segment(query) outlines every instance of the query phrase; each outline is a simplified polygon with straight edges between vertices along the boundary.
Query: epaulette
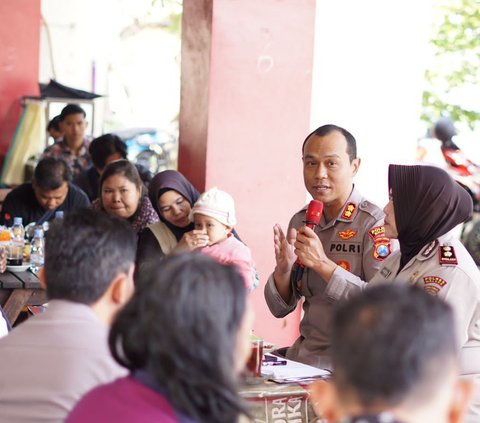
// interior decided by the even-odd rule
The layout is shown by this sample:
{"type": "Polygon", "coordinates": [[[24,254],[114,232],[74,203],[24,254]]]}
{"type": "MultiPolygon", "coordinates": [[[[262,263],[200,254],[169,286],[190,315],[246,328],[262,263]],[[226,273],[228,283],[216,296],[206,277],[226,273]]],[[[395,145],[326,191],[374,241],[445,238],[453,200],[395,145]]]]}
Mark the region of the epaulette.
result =
{"type": "Polygon", "coordinates": [[[447,245],[443,245],[439,247],[439,264],[442,265],[458,265],[458,262],[455,251],[453,246],[447,245]]]}
{"type": "Polygon", "coordinates": [[[363,200],[359,205],[359,209],[366,212],[374,217],[377,221],[383,218],[384,216],[382,209],[373,203],[367,200],[363,200]]]}

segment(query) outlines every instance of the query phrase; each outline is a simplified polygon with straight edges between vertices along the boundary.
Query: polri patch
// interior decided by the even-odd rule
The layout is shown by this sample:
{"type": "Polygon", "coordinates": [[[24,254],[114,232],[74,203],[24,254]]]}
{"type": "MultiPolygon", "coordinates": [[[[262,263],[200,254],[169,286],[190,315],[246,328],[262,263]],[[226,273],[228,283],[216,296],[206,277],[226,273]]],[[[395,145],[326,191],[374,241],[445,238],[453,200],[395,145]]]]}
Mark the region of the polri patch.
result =
{"type": "Polygon", "coordinates": [[[339,232],[338,234],[341,239],[346,240],[350,239],[356,236],[356,235],[358,231],[354,230],[347,229],[347,230],[339,232]]]}
{"type": "Polygon", "coordinates": [[[382,238],[377,240],[374,245],[373,256],[375,260],[383,260],[388,257],[391,253],[390,239],[386,238],[382,238]]]}
{"type": "Polygon", "coordinates": [[[444,265],[458,265],[458,259],[457,261],[455,250],[454,252],[454,247],[446,245],[442,245],[439,249],[439,264],[444,265]]]}
{"type": "Polygon", "coordinates": [[[371,229],[370,229],[368,233],[372,240],[374,240],[374,241],[379,238],[386,238],[385,235],[385,228],[382,224],[382,226],[378,226],[371,229]]]}
{"type": "Polygon", "coordinates": [[[336,264],[344,269],[348,271],[350,271],[351,267],[350,268],[350,263],[346,261],[337,261],[337,263],[336,264]]]}
{"type": "Polygon", "coordinates": [[[354,203],[350,202],[345,207],[341,216],[341,218],[349,220],[351,220],[356,209],[356,205],[354,203]]]}
{"type": "Polygon", "coordinates": [[[425,276],[423,279],[425,285],[430,284],[435,284],[441,286],[439,287],[444,287],[447,283],[445,280],[437,276],[425,276]]]}

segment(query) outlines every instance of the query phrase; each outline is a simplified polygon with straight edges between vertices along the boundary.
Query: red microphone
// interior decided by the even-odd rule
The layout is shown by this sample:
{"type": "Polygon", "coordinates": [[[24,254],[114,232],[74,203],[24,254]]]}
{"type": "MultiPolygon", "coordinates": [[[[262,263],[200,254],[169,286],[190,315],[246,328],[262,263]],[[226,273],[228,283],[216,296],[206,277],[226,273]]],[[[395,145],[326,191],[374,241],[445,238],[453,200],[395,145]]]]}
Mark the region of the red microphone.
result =
{"type": "MultiPolygon", "coordinates": [[[[316,200],[312,200],[307,208],[305,222],[306,226],[313,230],[319,224],[323,210],[323,202],[316,200]]],[[[297,258],[292,269],[290,282],[293,290],[295,290],[301,295],[301,281],[305,267],[299,258],[297,258]]]]}
{"type": "MultiPolygon", "coordinates": [[[[306,217],[304,222],[306,226],[313,230],[320,222],[323,210],[323,202],[316,200],[312,200],[309,204],[306,213],[306,217]]],[[[305,267],[298,257],[295,263],[303,269],[305,267]]]]}

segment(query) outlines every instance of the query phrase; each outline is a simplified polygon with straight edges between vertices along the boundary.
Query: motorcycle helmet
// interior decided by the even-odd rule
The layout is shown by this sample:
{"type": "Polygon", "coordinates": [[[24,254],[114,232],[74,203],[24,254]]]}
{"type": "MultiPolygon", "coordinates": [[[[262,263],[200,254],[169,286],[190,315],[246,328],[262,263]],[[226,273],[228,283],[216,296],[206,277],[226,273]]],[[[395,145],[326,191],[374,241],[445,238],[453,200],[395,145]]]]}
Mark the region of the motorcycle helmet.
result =
{"type": "Polygon", "coordinates": [[[453,136],[457,134],[453,121],[448,117],[441,117],[435,124],[433,130],[433,135],[443,143],[445,143],[452,140],[453,136]]]}

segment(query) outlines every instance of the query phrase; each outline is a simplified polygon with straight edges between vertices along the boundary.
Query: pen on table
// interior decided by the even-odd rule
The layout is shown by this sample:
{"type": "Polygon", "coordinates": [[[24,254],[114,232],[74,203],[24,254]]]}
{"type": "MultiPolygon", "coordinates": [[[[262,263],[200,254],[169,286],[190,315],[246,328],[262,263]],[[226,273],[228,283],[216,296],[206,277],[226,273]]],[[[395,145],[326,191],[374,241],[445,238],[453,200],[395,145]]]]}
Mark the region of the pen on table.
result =
{"type": "Polygon", "coordinates": [[[286,365],[287,363],[287,361],[285,360],[278,360],[276,361],[264,361],[262,364],[262,366],[269,366],[286,365]]]}

